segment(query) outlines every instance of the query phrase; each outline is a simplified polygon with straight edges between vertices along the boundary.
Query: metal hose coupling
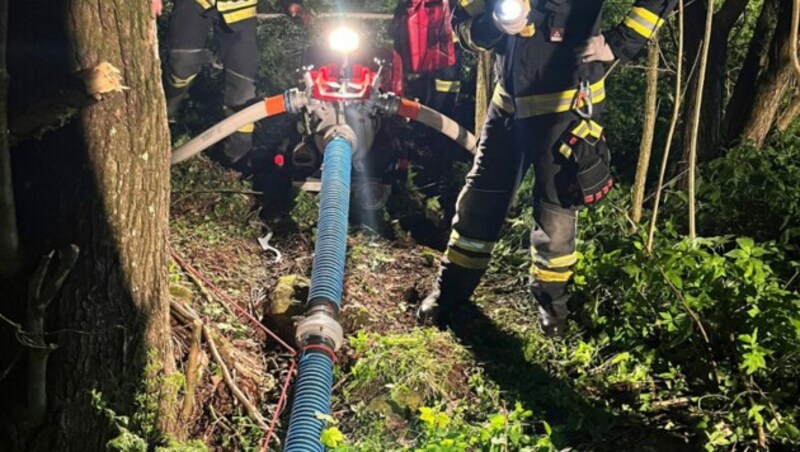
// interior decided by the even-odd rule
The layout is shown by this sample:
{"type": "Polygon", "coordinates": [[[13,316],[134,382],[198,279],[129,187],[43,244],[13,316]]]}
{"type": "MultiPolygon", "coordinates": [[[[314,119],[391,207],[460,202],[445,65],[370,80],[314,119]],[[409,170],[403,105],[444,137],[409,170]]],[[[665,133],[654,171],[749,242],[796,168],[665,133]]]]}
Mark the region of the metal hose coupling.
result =
{"type": "Polygon", "coordinates": [[[401,102],[401,98],[394,94],[390,93],[386,93],[381,95],[374,100],[374,104],[377,110],[383,114],[390,116],[394,116],[398,111],[401,102]]]}
{"type": "Polygon", "coordinates": [[[328,128],[325,132],[324,137],[324,141],[326,145],[335,139],[340,138],[348,142],[352,149],[357,147],[357,136],[353,129],[346,124],[338,124],[328,128]]]}
{"type": "Polygon", "coordinates": [[[339,350],[343,343],[344,339],[343,329],[336,319],[332,307],[325,303],[321,303],[313,306],[309,309],[307,317],[300,321],[296,329],[295,338],[298,345],[302,347],[315,342],[323,342],[332,348],[335,352],[339,350]]]}
{"type": "Polygon", "coordinates": [[[284,100],[287,112],[294,114],[298,114],[302,112],[303,108],[309,104],[309,98],[306,92],[298,90],[297,88],[293,88],[286,91],[284,95],[284,100]]]}

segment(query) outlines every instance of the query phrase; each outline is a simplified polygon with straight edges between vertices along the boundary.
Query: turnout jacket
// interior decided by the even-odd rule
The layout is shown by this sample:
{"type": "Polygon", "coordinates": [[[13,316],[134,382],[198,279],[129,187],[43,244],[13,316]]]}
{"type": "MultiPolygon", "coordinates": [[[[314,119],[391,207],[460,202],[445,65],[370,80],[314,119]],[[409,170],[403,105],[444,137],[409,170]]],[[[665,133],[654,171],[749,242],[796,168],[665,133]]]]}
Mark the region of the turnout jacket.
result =
{"type": "MultiPolygon", "coordinates": [[[[514,111],[518,119],[545,114],[569,111],[580,81],[590,81],[592,98],[595,103],[602,102],[605,96],[603,81],[605,71],[602,62],[581,63],[579,53],[588,39],[601,33],[603,0],[531,0],[531,11],[526,29],[514,36],[503,33],[496,28],[492,20],[492,11],[495,0],[459,0],[453,19],[454,29],[461,45],[475,51],[492,51],[497,55],[495,71],[499,79],[492,102],[507,111],[514,111]]],[[[672,11],[678,0],[636,0],[632,8],[621,23],[602,33],[614,54],[622,63],[636,56],[672,11]]]]}
{"type": "Polygon", "coordinates": [[[195,0],[204,12],[212,8],[216,7],[226,24],[231,25],[243,20],[256,17],[257,13],[256,9],[258,0],[195,0]]]}

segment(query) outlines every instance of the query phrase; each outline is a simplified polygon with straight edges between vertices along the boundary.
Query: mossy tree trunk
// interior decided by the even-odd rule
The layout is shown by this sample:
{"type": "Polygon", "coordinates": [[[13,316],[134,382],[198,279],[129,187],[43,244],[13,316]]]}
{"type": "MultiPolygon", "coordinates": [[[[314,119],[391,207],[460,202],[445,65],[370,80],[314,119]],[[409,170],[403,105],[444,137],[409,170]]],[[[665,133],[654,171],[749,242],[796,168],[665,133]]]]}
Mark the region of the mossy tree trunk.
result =
{"type": "Polygon", "coordinates": [[[642,136],[634,184],[632,188],[631,217],[634,224],[638,226],[642,216],[645,188],[654,137],[657,114],[658,68],[659,64],[659,46],[657,41],[653,40],[648,44],[646,90],[644,103],[645,107],[642,136]]]}
{"type": "MultiPolygon", "coordinates": [[[[55,5],[45,0],[32,0],[30,5],[19,6],[10,38],[16,45],[11,91],[19,96],[17,104],[24,105],[28,97],[41,96],[58,81],[106,62],[119,69],[125,91],[105,94],[99,102],[82,109],[71,123],[37,141],[24,142],[12,151],[14,173],[25,175],[25,181],[15,180],[21,236],[29,265],[49,249],[75,243],[81,253],[63,289],[51,305],[46,329],[61,332],[48,338],[59,347],[50,357],[47,376],[48,418],[41,428],[27,438],[27,450],[105,450],[105,443],[119,432],[91,403],[91,391],[100,392],[108,406],[120,415],[132,416],[133,425],[152,439],[173,429],[175,389],[163,382],[175,370],[171,349],[167,269],[168,261],[169,157],[170,148],[154,21],[150,13],[150,0],[73,0],[55,5]],[[28,49],[48,49],[46,56],[28,49]]],[[[10,303],[0,302],[0,310],[14,310],[10,303]]],[[[3,403],[23,403],[11,396],[3,403]]],[[[19,412],[20,407],[11,405],[9,412],[19,412]]]]}

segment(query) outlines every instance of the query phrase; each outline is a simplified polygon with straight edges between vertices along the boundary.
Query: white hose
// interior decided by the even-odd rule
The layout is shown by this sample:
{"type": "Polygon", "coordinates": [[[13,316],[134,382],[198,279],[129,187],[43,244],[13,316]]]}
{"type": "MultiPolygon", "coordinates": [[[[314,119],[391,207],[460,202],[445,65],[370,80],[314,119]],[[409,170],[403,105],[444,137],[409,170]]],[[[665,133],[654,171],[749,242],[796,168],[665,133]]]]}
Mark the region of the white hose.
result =
{"type": "Polygon", "coordinates": [[[171,159],[171,164],[176,164],[184,161],[192,157],[210,147],[234,133],[239,129],[247,125],[258,121],[267,117],[285,112],[285,108],[274,111],[269,111],[269,102],[262,101],[252,105],[232,115],[208,129],[198,136],[174,150],[171,159]]]}

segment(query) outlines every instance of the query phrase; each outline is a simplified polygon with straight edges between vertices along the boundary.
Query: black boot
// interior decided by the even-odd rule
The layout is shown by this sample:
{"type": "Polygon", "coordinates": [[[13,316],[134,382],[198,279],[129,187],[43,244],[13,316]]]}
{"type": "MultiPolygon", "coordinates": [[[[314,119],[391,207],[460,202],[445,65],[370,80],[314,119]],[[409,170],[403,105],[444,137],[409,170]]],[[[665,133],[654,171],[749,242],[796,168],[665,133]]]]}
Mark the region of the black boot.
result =
{"type": "Polygon", "coordinates": [[[538,319],[539,325],[544,335],[551,338],[563,336],[566,329],[566,323],[569,312],[567,304],[569,299],[566,289],[566,283],[554,283],[540,282],[534,280],[531,284],[531,290],[534,300],[537,302],[539,315],[538,319]]]}
{"type": "Polygon", "coordinates": [[[485,272],[485,269],[477,270],[460,267],[450,262],[442,262],[440,271],[435,288],[431,292],[421,303],[417,311],[417,319],[420,324],[427,325],[434,324],[441,328],[446,328],[456,316],[457,311],[466,306],[485,272]]]}

